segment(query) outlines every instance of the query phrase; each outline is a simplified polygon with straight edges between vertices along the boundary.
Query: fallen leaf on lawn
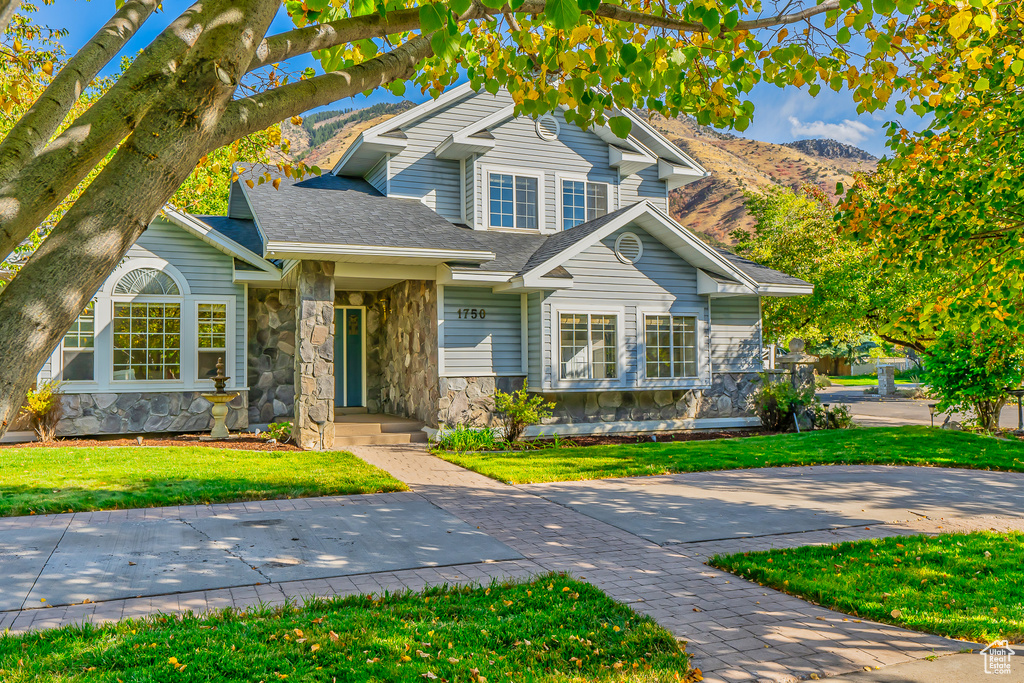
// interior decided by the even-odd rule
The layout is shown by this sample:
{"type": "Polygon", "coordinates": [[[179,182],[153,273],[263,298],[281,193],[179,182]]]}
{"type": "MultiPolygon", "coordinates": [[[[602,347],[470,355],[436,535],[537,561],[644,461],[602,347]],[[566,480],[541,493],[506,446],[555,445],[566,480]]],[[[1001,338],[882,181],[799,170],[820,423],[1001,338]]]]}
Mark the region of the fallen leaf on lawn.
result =
{"type": "Polygon", "coordinates": [[[293,631],[296,636],[301,638],[304,634],[302,630],[297,628],[293,630],[293,631]]]}
{"type": "Polygon", "coordinates": [[[332,642],[336,642],[338,641],[340,637],[337,633],[332,630],[328,633],[329,637],[332,642]]]}
{"type": "Polygon", "coordinates": [[[894,618],[899,618],[903,615],[900,609],[893,609],[890,614],[894,618]]]}
{"type": "Polygon", "coordinates": [[[436,679],[437,677],[436,675],[429,671],[425,672],[420,676],[428,679],[436,679]]]}
{"type": "Polygon", "coordinates": [[[310,623],[316,624],[320,624],[324,621],[324,617],[319,617],[319,618],[312,620],[312,622],[310,623]]]}
{"type": "Polygon", "coordinates": [[[319,650],[320,649],[320,645],[318,644],[315,644],[311,645],[311,652],[315,652],[319,650]]]}
{"type": "Polygon", "coordinates": [[[431,655],[420,650],[416,650],[416,654],[422,658],[429,658],[432,656],[431,655]]]}
{"type": "Polygon", "coordinates": [[[411,661],[411,657],[407,655],[402,655],[399,661],[404,662],[406,662],[411,661]]]}
{"type": "Polygon", "coordinates": [[[459,658],[451,657],[449,657],[448,660],[451,663],[457,663],[461,660],[459,658]]]}

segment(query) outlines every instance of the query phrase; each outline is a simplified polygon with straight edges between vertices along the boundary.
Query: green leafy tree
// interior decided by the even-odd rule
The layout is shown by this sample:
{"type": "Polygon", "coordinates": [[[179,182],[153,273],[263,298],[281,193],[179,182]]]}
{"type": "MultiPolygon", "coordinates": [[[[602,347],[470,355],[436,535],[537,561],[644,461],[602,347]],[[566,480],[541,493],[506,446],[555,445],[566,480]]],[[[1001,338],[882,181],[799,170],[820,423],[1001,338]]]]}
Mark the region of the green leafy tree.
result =
{"type": "MultiPolygon", "coordinates": [[[[103,162],[107,162],[48,234],[28,263],[0,294],[0,432],[7,427],[32,379],[69,325],[168,199],[211,152],[303,112],[384,86],[399,94],[411,85],[436,96],[465,73],[475,88],[492,92],[506,86],[516,104],[516,113],[536,116],[562,106],[567,119],[582,126],[604,125],[621,138],[633,127],[627,107],[640,107],[671,117],[690,113],[701,123],[746,128],[755,109],[746,95],[759,83],[850,91],[860,110],[875,111],[892,99],[920,102],[953,89],[953,84],[920,80],[921,66],[934,55],[935,33],[953,20],[965,39],[980,38],[992,28],[981,19],[993,13],[986,0],[966,9],[951,0],[918,3],[912,0],[826,0],[777,8],[739,0],[688,0],[651,3],[646,0],[454,0],[428,3],[415,0],[293,0],[283,3],[297,28],[270,36],[267,29],[282,6],[281,0],[202,0],[166,22],[153,40],[97,101],[65,124],[90,82],[156,12],[158,0],[125,0],[103,28],[60,67],[41,95],[0,142],[0,258],[4,258],[103,162]],[[288,60],[312,52],[324,73],[311,70],[298,81],[286,75],[288,60]],[[861,42],[855,52],[843,48],[856,34],[861,42]]],[[[0,0],[0,19],[11,19],[12,0],[0,0]]]]}
{"type": "Polygon", "coordinates": [[[926,335],[962,326],[978,329],[1001,322],[1024,332],[1024,146],[1020,145],[1024,127],[1024,53],[1021,49],[1024,26],[1024,5],[1018,2],[974,2],[964,6],[946,23],[920,27],[916,39],[933,44],[933,54],[916,65],[911,76],[934,91],[913,107],[917,113],[934,117],[928,128],[917,135],[890,123],[889,144],[894,156],[880,162],[877,173],[859,180],[844,201],[842,222],[861,240],[871,243],[882,263],[922,278],[940,268],[958,274],[935,289],[933,296],[888,323],[889,334],[899,335],[922,329],[926,335]]]}
{"type": "Polygon", "coordinates": [[[938,410],[942,412],[973,411],[979,426],[986,431],[993,431],[998,428],[1000,412],[1007,399],[1006,387],[1018,387],[1024,379],[1024,335],[1010,331],[1002,326],[992,326],[978,331],[948,331],[939,336],[924,359],[924,380],[939,399],[938,410]]]}
{"type": "Polygon", "coordinates": [[[879,334],[885,341],[920,351],[930,342],[930,336],[915,329],[906,329],[900,336],[887,332],[889,322],[904,315],[907,309],[928,298],[946,276],[942,270],[912,275],[897,265],[883,267],[873,246],[848,234],[835,219],[835,209],[825,194],[816,186],[807,186],[798,193],[786,188],[772,188],[762,194],[748,194],[747,207],[756,220],[753,232],[736,231],[737,252],[758,262],[808,281],[815,286],[813,294],[799,297],[767,299],[763,301],[765,337],[777,342],[797,335],[812,344],[859,345],[865,335],[879,334]]]}

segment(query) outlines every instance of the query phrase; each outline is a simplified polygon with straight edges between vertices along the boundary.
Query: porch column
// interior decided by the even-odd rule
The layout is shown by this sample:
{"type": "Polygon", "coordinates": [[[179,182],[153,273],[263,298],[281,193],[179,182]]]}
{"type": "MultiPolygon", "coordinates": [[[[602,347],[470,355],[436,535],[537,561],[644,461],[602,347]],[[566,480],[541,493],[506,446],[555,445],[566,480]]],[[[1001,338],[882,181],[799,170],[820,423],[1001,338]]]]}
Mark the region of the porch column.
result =
{"type": "Polygon", "coordinates": [[[334,421],[335,387],[334,364],[334,307],[335,293],[334,278],[335,266],[334,262],[302,261],[297,268],[298,273],[296,302],[295,409],[294,439],[301,448],[311,450],[327,450],[334,447],[334,421]]]}

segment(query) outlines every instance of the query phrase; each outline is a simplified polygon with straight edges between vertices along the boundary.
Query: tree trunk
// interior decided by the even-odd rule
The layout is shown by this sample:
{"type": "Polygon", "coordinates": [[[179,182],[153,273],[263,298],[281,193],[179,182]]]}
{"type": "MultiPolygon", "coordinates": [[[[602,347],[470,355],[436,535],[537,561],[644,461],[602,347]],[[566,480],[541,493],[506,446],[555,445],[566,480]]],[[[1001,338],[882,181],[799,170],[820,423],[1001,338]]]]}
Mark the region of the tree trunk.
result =
{"type": "Polygon", "coordinates": [[[218,122],[280,4],[271,0],[250,0],[246,3],[226,3],[219,18],[215,18],[176,73],[180,86],[171,90],[147,115],[102,172],[69,211],[14,280],[0,292],[0,347],[9,353],[0,366],[0,435],[4,432],[19,410],[24,396],[39,368],[112,270],[205,153],[218,122]]]}

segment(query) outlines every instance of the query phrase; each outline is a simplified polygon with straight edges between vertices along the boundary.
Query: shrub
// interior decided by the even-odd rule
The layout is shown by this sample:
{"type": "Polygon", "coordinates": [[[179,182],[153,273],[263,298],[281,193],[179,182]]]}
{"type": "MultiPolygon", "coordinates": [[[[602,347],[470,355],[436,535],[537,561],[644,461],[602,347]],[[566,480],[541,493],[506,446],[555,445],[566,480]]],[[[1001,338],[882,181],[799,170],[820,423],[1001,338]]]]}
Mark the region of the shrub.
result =
{"type": "Polygon", "coordinates": [[[949,332],[941,334],[929,349],[924,361],[924,379],[938,401],[937,411],[954,412],[973,410],[977,426],[986,431],[994,431],[998,426],[1000,412],[1007,399],[1006,387],[1019,385],[1024,377],[1024,336],[993,326],[973,332],[949,332]]]}
{"type": "Polygon", "coordinates": [[[811,407],[814,413],[814,420],[815,428],[828,429],[844,429],[852,427],[853,423],[852,415],[848,407],[841,404],[834,406],[828,406],[816,404],[811,407]]]}
{"type": "Polygon", "coordinates": [[[287,443],[291,438],[292,423],[287,420],[282,422],[272,423],[268,424],[267,430],[263,434],[264,438],[277,441],[279,443],[287,443]]]}
{"type": "Polygon", "coordinates": [[[789,381],[774,381],[768,374],[762,374],[760,385],[751,396],[751,408],[760,419],[764,428],[774,432],[787,431],[794,423],[794,416],[817,403],[813,387],[798,391],[789,381]]]}
{"type": "Polygon", "coordinates": [[[458,452],[488,450],[496,450],[499,446],[497,435],[494,429],[488,427],[482,428],[474,428],[460,424],[452,428],[442,430],[439,434],[437,442],[438,447],[443,450],[458,452]]]}
{"type": "Polygon", "coordinates": [[[507,442],[512,443],[518,442],[524,430],[530,425],[538,424],[552,415],[555,404],[550,402],[546,403],[541,395],[529,395],[527,383],[525,382],[520,390],[510,393],[506,393],[499,390],[495,394],[495,408],[503,427],[503,437],[507,442]]]}
{"type": "Polygon", "coordinates": [[[28,392],[26,398],[26,406],[22,409],[29,414],[32,428],[41,442],[50,442],[54,441],[57,425],[62,415],[61,391],[62,383],[56,380],[50,380],[37,386],[37,388],[28,392]]]}
{"type": "Polygon", "coordinates": [[[832,383],[828,376],[815,374],[815,389],[821,389],[831,387],[832,383]]]}

